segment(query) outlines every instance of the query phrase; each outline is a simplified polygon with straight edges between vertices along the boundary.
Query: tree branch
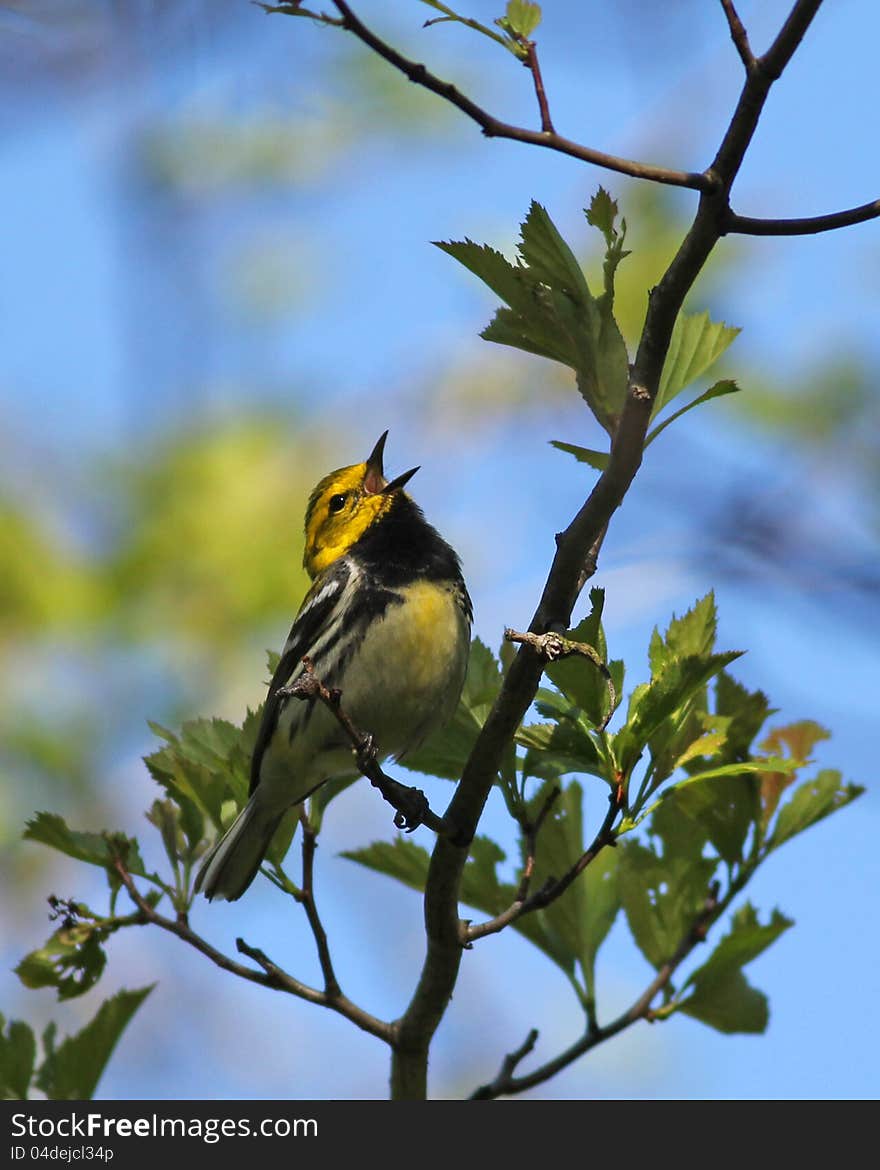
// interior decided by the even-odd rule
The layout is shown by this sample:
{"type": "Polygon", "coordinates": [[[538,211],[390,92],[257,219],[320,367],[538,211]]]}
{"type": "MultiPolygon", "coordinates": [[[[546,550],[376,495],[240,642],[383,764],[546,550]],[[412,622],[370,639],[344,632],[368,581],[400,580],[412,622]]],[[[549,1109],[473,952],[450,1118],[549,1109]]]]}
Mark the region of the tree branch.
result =
{"type": "MultiPolygon", "coordinates": [[[[464,933],[467,946],[478,939],[500,931],[527,913],[544,908],[561,896],[574,881],[606,846],[614,846],[616,839],[613,830],[614,822],[623,804],[623,789],[619,786],[610,796],[608,813],[590,845],[576,862],[561,878],[549,881],[540,889],[528,896],[528,883],[521,884],[514,902],[496,918],[468,927],[464,933]]],[[[526,871],[531,877],[535,844],[532,840],[526,871]]],[[[549,809],[545,807],[539,819],[541,822],[549,809]]],[[[553,790],[552,797],[558,796],[558,790],[553,790]]]]}
{"type": "Polygon", "coordinates": [[[541,125],[543,133],[554,135],[555,133],[539,63],[536,44],[532,41],[527,41],[523,44],[527,54],[524,64],[530,71],[532,76],[541,119],[541,125]]]}
{"type": "Polygon", "coordinates": [[[314,892],[314,858],[317,845],[317,836],[303,811],[299,819],[302,829],[302,887],[300,896],[315,942],[324,981],[324,993],[332,999],[341,996],[341,989],[335,974],[330,954],[328,939],[318,912],[314,892]]]}
{"type": "MultiPolygon", "coordinates": [[[[341,25],[414,83],[429,90],[455,106],[479,125],[485,136],[512,140],[543,147],[616,172],[651,181],[706,192],[715,186],[714,178],[705,174],[679,171],[614,156],[577,143],[547,129],[549,114],[538,93],[544,129],[535,131],[509,124],[496,118],[459,91],[455,86],[437,77],[422,64],[408,59],[379,37],[360,20],[344,0],[332,0],[341,15],[341,25]]],[[[530,66],[537,90],[539,74],[530,66]]]]}
{"type": "Polygon", "coordinates": [[[755,218],[742,216],[730,211],[723,224],[723,234],[742,234],[760,236],[788,236],[816,234],[859,224],[880,217],[880,200],[875,200],[857,207],[812,217],[782,219],[772,218],[755,218]]]}
{"type": "Polygon", "coordinates": [[[593,647],[585,643],[572,641],[553,631],[540,635],[529,632],[523,634],[506,627],[504,634],[505,639],[511,642],[532,646],[548,663],[560,658],[575,655],[586,657],[596,668],[602,676],[608,689],[608,711],[596,728],[600,732],[605,730],[617,704],[616,689],[607,665],[593,647]]]}
{"type": "Polygon", "coordinates": [[[639,1019],[651,1019],[651,1005],[658,994],[667,987],[675,971],[697,945],[704,941],[708,930],[714,920],[726,909],[729,897],[719,904],[717,883],[709,891],[702,910],[670,959],[658,969],[656,976],[631,1007],[606,1026],[590,1029],[576,1042],[557,1056],[526,1075],[518,1078],[514,1074],[517,1066],[532,1050],[538,1034],[533,1030],[521,1048],[505,1057],[498,1074],[493,1081],[478,1088],[470,1099],[488,1099],[519,1093],[546,1081],[590,1050],[629,1027],[639,1019]]]}
{"type": "MultiPolygon", "coordinates": [[[[746,76],[738,103],[709,173],[713,181],[697,186],[702,192],[694,222],[660,282],[653,288],[622,414],[612,441],[609,462],[568,528],[557,537],[556,553],[529,630],[538,634],[569,627],[588,556],[629,488],[641,464],[648,423],[675,322],[684,301],[721,234],[731,188],[758,123],[771,86],[800,41],[818,7],[819,0],[798,0],[767,56],[746,76]]],[[[524,644],[511,664],[495,701],[476,740],[445,817],[458,830],[454,839],[439,837],[432,852],[425,892],[427,950],[419,982],[397,1029],[399,1044],[392,1063],[392,1087],[400,1096],[425,1094],[428,1047],[455,987],[462,952],[458,900],[467,849],[460,844],[471,841],[498,773],[504,751],[534,698],[543,670],[543,658],[531,647],[524,644]]],[[[348,7],[335,0],[340,11],[348,7]]]]}
{"type": "Polygon", "coordinates": [[[121,859],[117,857],[114,861],[114,868],[127,892],[139,911],[142,923],[154,925],[184,941],[220,968],[250,982],[286,993],[337,1012],[365,1031],[391,1045],[393,1038],[392,1026],[367,1012],[339,992],[320,991],[301,982],[267,959],[262,952],[249,947],[241,938],[236,941],[237,949],[259,963],[263,971],[256,971],[237,962],[218,950],[191,929],[183,914],[172,920],[162,915],[141,895],[121,859]]]}
{"type": "Polygon", "coordinates": [[[727,19],[732,39],[747,72],[754,68],[756,61],[750,46],[748,36],[732,0],[720,0],[727,19]]]}

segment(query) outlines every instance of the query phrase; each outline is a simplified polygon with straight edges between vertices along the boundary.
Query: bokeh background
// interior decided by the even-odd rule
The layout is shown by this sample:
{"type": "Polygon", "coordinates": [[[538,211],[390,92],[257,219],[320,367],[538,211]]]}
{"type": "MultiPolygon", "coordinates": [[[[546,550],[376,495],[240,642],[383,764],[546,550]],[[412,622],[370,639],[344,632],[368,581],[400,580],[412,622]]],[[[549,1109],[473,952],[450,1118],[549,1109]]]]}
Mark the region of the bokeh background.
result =
{"type": "MultiPolygon", "coordinates": [[[[301,593],[301,518],[307,490],[327,469],[361,459],[387,426],[390,470],[422,464],[412,492],[463,556],[479,633],[497,647],[504,626],[527,624],[553,552],[553,537],[588,491],[594,473],[547,445],[555,437],[597,446],[599,437],[566,373],[478,340],[494,306],[490,295],[429,241],[467,236],[510,250],[531,197],[542,202],[597,276],[596,237],[581,213],[600,182],[613,192],[630,226],[618,306],[630,341],[637,335],[647,288],[662,272],[694,207],[694,193],[654,189],[525,146],[483,140],[474,126],[371,59],[352,38],[232,0],[23,0],[0,4],[0,712],[3,1013],[74,1032],[115,988],[159,984],[128,1030],[98,1089],[102,1098],[384,1097],[386,1049],[333,1015],[233,980],[158,930],[130,931],[111,941],[109,970],[95,991],[68,1004],[22,988],[11,968],[48,935],[48,893],[102,903],[102,876],[19,838],[25,819],[39,807],[64,813],[76,828],[123,828],[158,862],[161,846],[142,815],[157,794],[140,758],[158,745],[147,725],[216,713],[237,720],[262,698],[266,647],[279,647],[301,593]]],[[[645,677],[648,634],[714,586],[721,612],[720,646],[748,648],[736,676],[767,691],[785,721],[811,716],[834,732],[815,757],[869,787],[865,797],[775,854],[748,891],[765,913],[778,904],[798,924],[748,970],[772,1004],[766,1036],[726,1038],[687,1018],[631,1029],[534,1093],[552,1098],[874,1097],[878,1090],[878,791],[874,783],[880,631],[877,552],[880,227],[871,224],[813,238],[723,241],[689,303],[745,330],[723,360],[746,392],[690,414],[657,441],[613,526],[599,566],[611,652],[627,659],[629,684],[645,677]]],[[[692,170],[709,163],[739,90],[741,70],[718,3],[547,2],[538,44],[557,129],[600,148],[692,170]]],[[[876,197],[880,162],[870,143],[880,15],[872,0],[826,4],[771,100],[735,190],[735,209],[750,215],[811,215],[876,197]]],[[[363,784],[334,803],[319,858],[319,894],[345,991],[381,1016],[402,1011],[423,956],[418,896],[336,855],[394,832],[387,807],[363,784]]],[[[563,978],[519,937],[502,935],[470,951],[431,1062],[433,1094],[458,1097],[486,1079],[534,1025],[545,1057],[571,1040],[581,1017],[563,978]]],[[[358,9],[400,45],[508,120],[536,124],[529,76],[500,48],[449,23],[423,30],[427,7],[364,1],[358,9]]],[[[318,978],[310,938],[285,901],[263,882],[236,906],[197,906],[193,925],[229,951],[240,932],[305,980],[318,978]]],[[[646,986],[651,973],[619,921],[599,958],[600,1017],[611,1018],[646,986]]],[[[767,46],[789,4],[740,2],[756,50],[767,46]]],[[[503,5],[463,0],[468,13],[490,22],[503,5]]],[[[493,803],[486,826],[504,836],[503,811],[493,803]]],[[[586,805],[600,818],[605,799],[598,783],[586,805]]],[[[441,807],[450,790],[434,780],[428,794],[441,807]]]]}

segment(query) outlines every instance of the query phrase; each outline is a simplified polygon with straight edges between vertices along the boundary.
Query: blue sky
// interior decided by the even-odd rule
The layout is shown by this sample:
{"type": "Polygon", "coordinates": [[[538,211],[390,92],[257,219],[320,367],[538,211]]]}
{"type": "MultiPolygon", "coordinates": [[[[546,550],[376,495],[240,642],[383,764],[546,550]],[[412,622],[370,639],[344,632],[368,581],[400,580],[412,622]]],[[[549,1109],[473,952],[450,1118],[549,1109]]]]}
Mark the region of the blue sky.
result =
{"type": "MultiPolygon", "coordinates": [[[[246,6],[216,27],[196,2],[180,7],[185,28],[144,21],[127,43],[104,27],[91,73],[43,89],[0,143],[6,279],[0,288],[0,406],[18,492],[46,458],[81,475],[98,456],[123,453],[148,430],[176,424],[194,404],[208,414],[296,394],[296,408],[323,423],[342,414],[365,451],[387,425],[392,467],[423,466],[412,492],[464,556],[482,637],[497,646],[503,626],[527,623],[552,554],[552,533],[565,524],[590,486],[583,470],[547,445],[577,418],[564,406],[460,436],[424,413],[419,396],[427,378],[471,359],[502,370],[515,358],[476,340],[493,307],[490,297],[428,241],[469,235],[509,249],[530,198],[544,202],[569,239],[586,239],[581,210],[600,181],[627,207],[631,183],[518,144],[484,141],[470,123],[451,115],[425,137],[397,125],[373,138],[364,126],[382,118],[381,106],[335,112],[343,143],[302,186],[181,196],[145,225],[144,177],[130,153],[144,128],[206,114],[243,122],[256,111],[293,119],[293,136],[333,98],[335,34],[246,6]],[[226,294],[236,243],[256,233],[289,264],[290,309],[248,329],[226,294]]],[[[714,482],[790,490],[808,515],[836,528],[853,524],[856,554],[876,560],[872,508],[841,467],[755,433],[735,402],[696,412],[656,443],[608,538],[600,570],[611,649],[643,672],[649,630],[715,586],[721,614],[720,646],[749,648],[737,677],[768,692],[786,719],[813,717],[834,731],[816,758],[870,789],[856,805],[787,847],[754,881],[749,897],[766,912],[777,904],[798,922],[748,973],[771,1000],[771,1027],[764,1038],[722,1037],[689,1019],[634,1029],[545,1087],[547,1097],[876,1097],[878,800],[873,785],[878,634],[876,608],[854,609],[832,584],[780,577],[736,580],[703,559],[693,513],[714,482]]],[[[230,981],[170,940],[145,932],[114,945],[108,976],[113,986],[160,981],[101,1083],[106,1097],[383,1096],[385,1050],[338,1019],[230,981]]],[[[557,128],[596,147],[692,169],[708,163],[739,85],[739,66],[718,5],[689,6],[642,22],[635,5],[547,4],[540,46],[557,128]]],[[[742,214],[812,215],[876,198],[880,166],[865,144],[865,111],[876,107],[877,8],[868,0],[826,6],[771,100],[734,194],[742,214]]],[[[744,330],[729,359],[796,387],[822,355],[877,351],[878,226],[871,224],[818,238],[724,242],[720,247],[746,259],[708,307],[744,330]]],[[[391,831],[385,810],[359,785],[341,805],[325,855],[326,907],[347,981],[381,1014],[400,1011],[422,954],[415,896],[335,855],[391,831]]],[[[519,939],[502,937],[470,953],[432,1065],[437,1091],[449,1095],[470,1087],[458,1063],[464,1049],[471,1076],[484,1079],[535,1024],[552,1054],[580,1024],[564,983],[519,939]]],[[[394,13],[402,41],[513,120],[533,120],[528,77],[499,50],[447,25],[420,32],[427,10],[415,3],[394,13]]],[[[229,943],[245,922],[252,943],[277,936],[279,906],[268,889],[235,907],[199,907],[197,925],[229,943]]],[[[635,997],[650,975],[619,923],[599,961],[609,1015],[635,997]]],[[[138,756],[151,747],[145,711],[132,713],[134,732],[112,767],[132,819],[154,795],[138,756]]],[[[304,978],[314,977],[306,932],[286,923],[278,957],[304,978]]],[[[741,3],[740,10],[759,49],[788,5],[741,3]]],[[[3,975],[0,1002],[27,1013],[12,974],[3,975]]],[[[538,398],[545,375],[539,362],[527,365],[538,398]]],[[[36,25],[22,32],[36,45],[50,34],[36,25]]],[[[0,57],[0,80],[13,84],[13,64],[0,57]]],[[[387,19],[387,6],[363,4],[364,14],[387,19]]],[[[38,488],[56,506],[51,472],[38,488]]],[[[504,833],[500,808],[489,808],[489,824],[504,833]]],[[[692,194],[673,196],[684,213],[695,205],[692,194]]],[[[487,19],[495,8],[476,3],[467,10],[487,19]]],[[[340,444],[338,464],[362,457],[340,444]]],[[[14,939],[12,960],[35,939],[14,939]]]]}

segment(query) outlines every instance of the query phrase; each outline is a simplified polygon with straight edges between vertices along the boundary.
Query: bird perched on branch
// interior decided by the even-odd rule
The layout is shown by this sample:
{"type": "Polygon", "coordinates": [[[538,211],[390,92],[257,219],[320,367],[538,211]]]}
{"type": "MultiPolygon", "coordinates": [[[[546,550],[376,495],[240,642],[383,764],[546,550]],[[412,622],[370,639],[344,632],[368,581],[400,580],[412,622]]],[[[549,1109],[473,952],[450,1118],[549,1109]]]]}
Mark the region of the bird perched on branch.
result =
{"type": "Polygon", "coordinates": [[[313,580],[295,619],[270,685],[252,760],[249,801],[228,830],[205,857],[195,884],[209,898],[238,899],[253,881],[283,814],[330,778],[353,773],[352,747],[334,715],[324,704],[297,700],[287,690],[304,672],[304,656],[323,685],[341,692],[341,703],[352,722],[372,735],[380,757],[400,758],[451,716],[457,705],[467,668],[472,610],[457,554],[430,524],[403,488],[419,468],[411,469],[389,482],[382,467],[387,430],[365,462],[331,472],[313,490],[306,509],[304,566],[313,580]]]}

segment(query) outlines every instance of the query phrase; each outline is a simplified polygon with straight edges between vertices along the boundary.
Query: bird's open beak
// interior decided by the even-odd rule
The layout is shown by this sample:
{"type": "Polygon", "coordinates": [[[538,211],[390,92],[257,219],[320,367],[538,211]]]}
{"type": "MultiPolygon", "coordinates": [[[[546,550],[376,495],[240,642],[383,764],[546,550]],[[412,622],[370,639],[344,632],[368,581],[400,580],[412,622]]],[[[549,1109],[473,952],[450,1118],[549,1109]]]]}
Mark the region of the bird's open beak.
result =
{"type": "Polygon", "coordinates": [[[366,462],[366,470],[364,480],[364,490],[369,494],[390,494],[404,486],[419,468],[413,468],[389,482],[385,480],[383,461],[385,444],[387,439],[387,429],[379,438],[366,462]]]}

